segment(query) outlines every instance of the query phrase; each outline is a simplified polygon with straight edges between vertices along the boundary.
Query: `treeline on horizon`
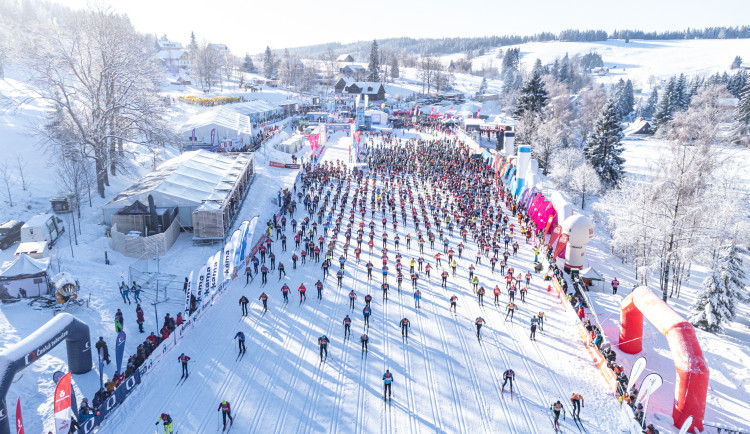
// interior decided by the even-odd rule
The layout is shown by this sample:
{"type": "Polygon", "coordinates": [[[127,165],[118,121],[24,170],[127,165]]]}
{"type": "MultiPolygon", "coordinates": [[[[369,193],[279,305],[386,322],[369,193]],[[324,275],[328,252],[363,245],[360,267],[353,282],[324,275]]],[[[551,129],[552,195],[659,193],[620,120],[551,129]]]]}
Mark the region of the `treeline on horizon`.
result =
{"type": "MultiPolygon", "coordinates": [[[[574,29],[564,30],[557,34],[546,32],[529,35],[514,35],[474,37],[428,38],[417,38],[402,37],[382,39],[377,40],[379,47],[393,52],[406,52],[427,56],[439,54],[470,53],[481,55],[493,48],[530,42],[562,41],[569,42],[588,42],[605,41],[609,39],[669,40],[682,39],[735,39],[750,38],[750,26],[745,25],[733,27],[709,27],[701,29],[690,29],[671,31],[647,32],[640,30],[616,30],[611,33],[601,30],[580,30],[574,29]]],[[[359,41],[351,43],[340,43],[336,42],[289,48],[290,52],[301,57],[313,58],[332,50],[337,54],[351,54],[356,60],[365,61],[369,54],[371,41],[359,41]]]]}

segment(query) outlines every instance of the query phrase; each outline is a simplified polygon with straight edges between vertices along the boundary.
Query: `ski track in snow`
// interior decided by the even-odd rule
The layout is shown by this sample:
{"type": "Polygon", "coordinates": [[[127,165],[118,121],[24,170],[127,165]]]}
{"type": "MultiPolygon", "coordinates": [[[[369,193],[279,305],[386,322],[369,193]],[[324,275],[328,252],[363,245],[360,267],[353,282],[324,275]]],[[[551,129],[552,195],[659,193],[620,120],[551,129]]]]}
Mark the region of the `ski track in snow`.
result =
{"type": "MultiPolygon", "coordinates": [[[[419,342],[420,347],[424,361],[425,375],[433,419],[433,425],[439,433],[446,432],[441,417],[435,389],[435,382],[433,376],[433,369],[431,360],[428,356],[428,347],[426,341],[426,329],[424,328],[422,318],[424,314],[422,312],[422,307],[420,307],[420,311],[415,313],[417,318],[419,328],[421,332],[421,338],[419,342]]],[[[428,301],[424,300],[420,300],[420,305],[428,301]]]]}
{"type": "MultiPolygon", "coordinates": [[[[415,412],[417,408],[414,399],[414,392],[415,382],[412,377],[412,368],[409,356],[408,341],[408,334],[407,337],[402,344],[404,363],[404,387],[406,391],[409,406],[407,409],[409,416],[409,431],[413,433],[419,433],[419,427],[415,420],[415,412]]],[[[401,291],[398,291],[399,305],[399,318],[405,318],[404,309],[404,305],[402,301],[402,295],[401,291]]],[[[411,330],[411,322],[409,328],[411,330]]]]}

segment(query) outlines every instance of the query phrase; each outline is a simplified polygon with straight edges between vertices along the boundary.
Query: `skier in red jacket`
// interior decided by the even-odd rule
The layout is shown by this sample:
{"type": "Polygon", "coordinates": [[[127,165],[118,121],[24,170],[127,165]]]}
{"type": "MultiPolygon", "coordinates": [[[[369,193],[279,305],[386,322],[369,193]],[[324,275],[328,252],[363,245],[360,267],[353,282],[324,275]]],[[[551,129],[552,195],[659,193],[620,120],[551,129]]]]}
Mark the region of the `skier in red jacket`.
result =
{"type": "Polygon", "coordinates": [[[230,403],[226,401],[222,401],[219,405],[217,411],[222,411],[223,421],[223,430],[227,429],[226,428],[227,417],[230,421],[230,425],[233,424],[233,418],[231,414],[230,403]]]}
{"type": "Polygon", "coordinates": [[[191,359],[183,353],[178,357],[178,361],[182,363],[182,374],[181,378],[185,377],[186,379],[189,375],[188,370],[188,361],[191,359]]]}

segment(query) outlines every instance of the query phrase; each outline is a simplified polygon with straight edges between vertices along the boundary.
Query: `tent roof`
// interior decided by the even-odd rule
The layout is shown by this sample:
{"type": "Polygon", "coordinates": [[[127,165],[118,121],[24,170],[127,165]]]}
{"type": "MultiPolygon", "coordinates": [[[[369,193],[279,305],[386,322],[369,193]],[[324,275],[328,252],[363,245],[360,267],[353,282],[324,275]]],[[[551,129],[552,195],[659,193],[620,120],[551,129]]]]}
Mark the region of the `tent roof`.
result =
{"type": "Polygon", "coordinates": [[[26,275],[36,275],[46,273],[47,268],[49,267],[50,259],[46,258],[40,260],[34,259],[25,254],[22,254],[12,261],[5,262],[0,268],[0,277],[7,277],[7,278],[26,275]]]}
{"type": "Polygon", "coordinates": [[[119,215],[142,215],[149,214],[148,208],[143,204],[137,200],[129,205],[121,209],[116,213],[119,215]]]}
{"type": "Polygon", "coordinates": [[[188,121],[179,128],[179,133],[190,131],[194,128],[200,128],[214,125],[234,131],[238,134],[251,134],[252,130],[250,120],[247,115],[226,107],[217,107],[192,116],[188,121]]]}
{"type": "Polygon", "coordinates": [[[241,103],[233,104],[230,106],[224,108],[235,111],[243,115],[249,116],[253,114],[270,112],[273,111],[279,111],[283,109],[278,106],[263,100],[254,100],[241,103]]]}
{"type": "Polygon", "coordinates": [[[579,273],[579,277],[583,279],[594,280],[605,280],[603,276],[597,271],[591,267],[589,267],[584,269],[579,273]]]}
{"type": "Polygon", "coordinates": [[[163,163],[154,171],[147,174],[103,206],[105,209],[120,208],[131,204],[135,201],[146,202],[149,194],[153,196],[155,204],[158,208],[170,207],[193,206],[198,207],[203,201],[210,200],[219,203],[223,203],[244,167],[248,164],[250,157],[243,154],[232,156],[210,152],[205,150],[199,150],[184,153],[163,163]]]}

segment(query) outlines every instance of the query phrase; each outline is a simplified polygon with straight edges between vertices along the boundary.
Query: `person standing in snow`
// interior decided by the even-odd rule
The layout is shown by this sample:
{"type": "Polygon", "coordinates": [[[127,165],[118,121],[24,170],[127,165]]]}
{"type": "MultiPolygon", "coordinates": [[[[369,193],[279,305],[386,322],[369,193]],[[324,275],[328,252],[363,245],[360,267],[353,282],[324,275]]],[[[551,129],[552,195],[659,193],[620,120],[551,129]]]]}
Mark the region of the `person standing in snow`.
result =
{"type": "Polygon", "coordinates": [[[348,339],[350,335],[350,330],[351,320],[349,316],[350,315],[346,315],[343,321],[345,339],[348,339]]]}
{"type": "Polygon", "coordinates": [[[388,397],[388,399],[391,399],[391,392],[392,384],[394,379],[393,376],[388,369],[387,369],[382,378],[384,382],[384,400],[386,397],[386,393],[388,397]]]}
{"type": "Polygon", "coordinates": [[[364,352],[368,352],[368,344],[369,338],[367,334],[365,333],[364,332],[361,336],[362,351],[364,352]]]}
{"type": "Polygon", "coordinates": [[[248,305],[249,301],[247,297],[243,295],[239,300],[239,305],[241,306],[242,312],[242,316],[247,316],[248,314],[248,305]]]}
{"type": "Polygon", "coordinates": [[[351,310],[354,310],[354,303],[357,297],[357,295],[354,290],[351,290],[349,294],[350,306],[351,310]]]}
{"type": "Polygon", "coordinates": [[[182,363],[182,374],[181,378],[185,377],[186,379],[189,374],[188,371],[188,363],[190,359],[190,357],[186,356],[183,352],[178,358],[178,362],[182,363]]]}
{"type": "Polygon", "coordinates": [[[103,337],[100,336],[99,340],[96,342],[95,347],[96,348],[98,353],[101,350],[103,354],[103,360],[108,364],[112,363],[111,362],[109,356],[108,349],[107,345],[103,338],[103,337]]]}
{"type": "Polygon", "coordinates": [[[124,303],[126,303],[130,304],[129,295],[129,291],[130,289],[127,284],[123,281],[122,282],[119,289],[124,303]]]}
{"type": "Polygon", "coordinates": [[[266,293],[264,292],[263,291],[259,297],[259,300],[261,300],[263,304],[263,311],[266,312],[268,311],[267,306],[268,297],[266,293]]]}
{"type": "Polygon", "coordinates": [[[132,284],[131,291],[132,291],[134,295],[134,299],[137,303],[141,302],[140,295],[141,290],[141,286],[136,283],[136,281],[133,281],[133,286],[132,284]]]}
{"type": "Polygon", "coordinates": [[[230,421],[230,425],[233,424],[233,418],[231,414],[231,410],[230,403],[227,401],[222,401],[219,405],[217,411],[222,411],[223,423],[223,427],[222,431],[226,429],[227,419],[228,417],[230,421]]]}
{"type": "Polygon", "coordinates": [[[323,360],[323,355],[325,352],[325,358],[327,359],[328,352],[327,350],[327,346],[329,342],[329,340],[326,335],[324,335],[318,338],[318,342],[320,350],[320,357],[322,362],[323,360]]]}
{"type": "Polygon", "coordinates": [[[613,291],[613,295],[616,295],[618,287],[619,287],[619,282],[616,277],[611,281],[612,291],[613,291]]]}
{"type": "Polygon", "coordinates": [[[136,311],[137,322],[139,329],[140,333],[144,333],[143,325],[145,321],[144,316],[143,310],[140,305],[141,304],[137,304],[136,311]]]}
{"type": "Polygon", "coordinates": [[[369,305],[366,305],[363,311],[364,322],[365,326],[369,328],[369,318],[371,314],[371,309],[369,305]]]}
{"type": "Polygon", "coordinates": [[[410,326],[410,322],[405,316],[400,322],[401,329],[402,333],[402,337],[409,339],[408,338],[408,329],[410,326]]]}
{"type": "Polygon", "coordinates": [[[123,315],[120,309],[117,309],[117,311],[115,315],[115,328],[117,333],[121,332],[123,329],[123,321],[124,323],[123,315]]]}
{"type": "Polygon", "coordinates": [[[235,336],[234,338],[239,340],[238,341],[239,354],[243,354],[246,352],[245,341],[245,336],[243,332],[242,331],[238,331],[235,336]]]}

